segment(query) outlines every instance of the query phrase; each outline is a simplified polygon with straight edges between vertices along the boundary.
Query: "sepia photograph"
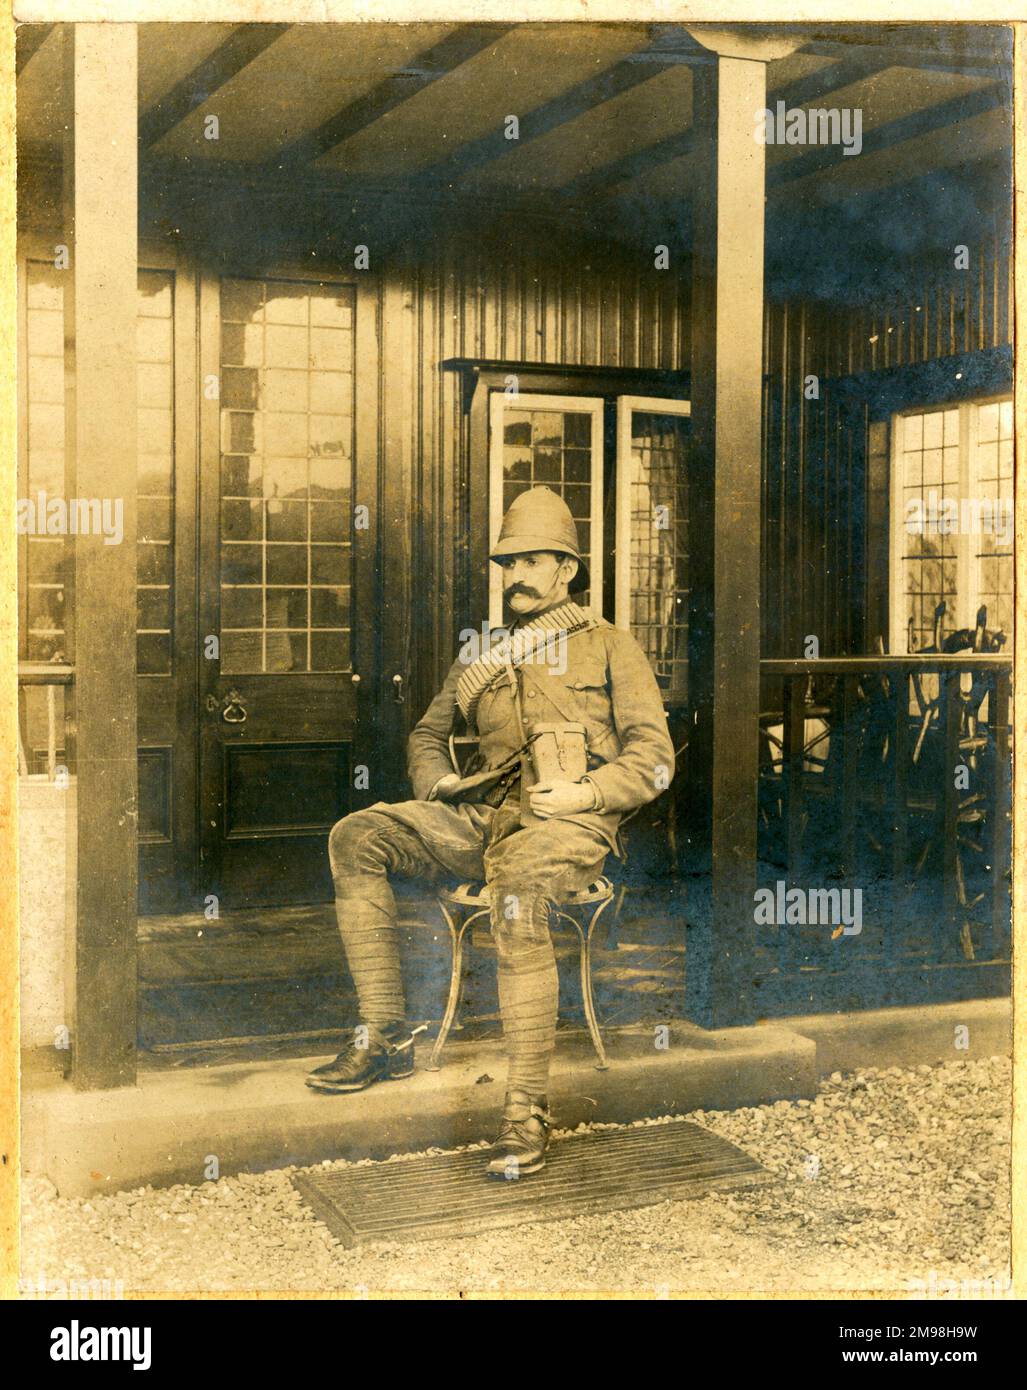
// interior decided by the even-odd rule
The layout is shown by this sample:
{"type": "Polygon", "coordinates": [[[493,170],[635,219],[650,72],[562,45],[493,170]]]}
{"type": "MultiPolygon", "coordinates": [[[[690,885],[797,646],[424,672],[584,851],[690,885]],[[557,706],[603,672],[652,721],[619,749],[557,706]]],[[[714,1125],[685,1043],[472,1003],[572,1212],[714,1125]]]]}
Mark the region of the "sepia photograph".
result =
{"type": "MultiPolygon", "coordinates": [[[[4,553],[11,559],[6,842],[10,1003],[10,1298],[82,1304],[54,1336],[51,1360],[150,1360],[150,1349],[87,1301],[154,1299],[867,1299],[940,1303],[1013,1301],[1013,867],[1013,781],[1015,624],[1014,123],[1023,114],[1010,21],[771,10],[731,23],[698,6],[472,4],[288,7],[35,4],[6,16],[11,51],[10,452],[4,553]]],[[[883,1360],[975,1360],[969,1322],[933,1308],[939,1352],[891,1334],[883,1360]]],[[[866,1360],[856,1312],[834,1358],[866,1360]]]]}

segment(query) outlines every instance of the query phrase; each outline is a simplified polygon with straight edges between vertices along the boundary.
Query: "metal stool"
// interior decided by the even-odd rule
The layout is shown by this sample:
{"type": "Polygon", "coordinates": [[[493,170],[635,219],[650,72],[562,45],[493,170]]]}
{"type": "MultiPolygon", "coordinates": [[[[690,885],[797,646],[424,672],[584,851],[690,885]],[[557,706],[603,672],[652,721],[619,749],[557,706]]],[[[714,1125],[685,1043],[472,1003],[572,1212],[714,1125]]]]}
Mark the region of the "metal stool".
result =
{"type": "MultiPolygon", "coordinates": [[[[442,1022],[430,1056],[427,1070],[438,1070],[440,1057],[456,1015],[461,991],[464,934],[472,923],[490,914],[490,902],[485,886],[465,883],[454,889],[444,889],[438,893],[437,900],[450,932],[451,946],[451,978],[448,998],[442,1022]]],[[[601,875],[587,889],[575,892],[553,907],[554,914],[573,925],[579,936],[581,986],[587,1024],[598,1059],[597,1069],[607,1069],[608,1063],[596,1016],[592,989],[591,942],[595,925],[614,895],[613,884],[601,875]],[[583,919],[588,916],[587,927],[583,919]]]]}

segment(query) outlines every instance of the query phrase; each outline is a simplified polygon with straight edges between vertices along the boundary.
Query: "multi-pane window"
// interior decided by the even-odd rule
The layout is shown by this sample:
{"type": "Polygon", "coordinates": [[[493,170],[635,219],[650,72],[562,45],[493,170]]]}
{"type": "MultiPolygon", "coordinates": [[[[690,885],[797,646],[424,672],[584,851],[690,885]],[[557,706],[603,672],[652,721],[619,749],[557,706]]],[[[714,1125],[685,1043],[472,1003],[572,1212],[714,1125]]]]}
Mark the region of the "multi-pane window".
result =
{"type": "Polygon", "coordinates": [[[1012,633],[1013,452],[1011,399],[968,403],[895,417],[893,430],[891,643],[893,652],[917,651],[933,645],[936,609],[944,601],[941,640],[956,630],[974,628],[979,606],[985,606],[987,627],[1012,633]]]}
{"type": "MultiPolygon", "coordinates": [[[[574,594],[575,602],[602,607],[603,403],[600,399],[535,395],[509,395],[495,391],[491,398],[491,450],[490,513],[491,541],[496,541],[503,514],[517,495],[531,487],[544,486],[561,496],[569,507],[576,524],[581,553],[590,573],[590,589],[574,594]]],[[[494,567],[491,576],[490,622],[496,627],[502,623],[501,579],[494,567]]]]}
{"type": "Polygon", "coordinates": [[[688,404],[623,397],[618,402],[617,501],[617,624],[629,628],[648,656],[661,688],[683,696],[687,690],[688,628],[688,404]]]}
{"type": "Polygon", "coordinates": [[[1004,524],[990,531],[982,529],[976,537],[972,553],[977,569],[977,595],[979,602],[987,607],[989,626],[1000,629],[1011,637],[1013,628],[1013,415],[1012,402],[1008,400],[980,406],[977,411],[977,488],[984,508],[987,503],[1004,524]]]}
{"type": "MultiPolygon", "coordinates": [[[[29,660],[49,660],[65,654],[65,584],[66,540],[62,528],[53,522],[54,535],[47,532],[47,501],[72,502],[65,498],[64,289],[68,276],[50,263],[30,260],[26,267],[27,445],[25,467],[27,494],[36,510],[36,524],[27,537],[26,568],[27,621],[26,654],[29,660]]],[[[138,277],[137,355],[138,431],[137,662],[141,674],[169,674],[171,667],[173,440],[173,274],[140,269],[138,277]]]]}
{"type": "Polygon", "coordinates": [[[27,631],[24,648],[28,660],[47,661],[65,655],[65,540],[63,534],[46,534],[47,502],[51,499],[64,500],[64,450],[65,442],[63,289],[67,276],[47,262],[29,260],[26,269],[26,301],[25,342],[27,362],[27,397],[26,401],[27,447],[23,464],[26,496],[35,510],[36,523],[27,536],[24,582],[27,604],[27,631]]]}
{"type": "MultiPolygon", "coordinates": [[[[681,698],[687,691],[689,582],[688,493],[690,403],[666,398],[615,396],[608,398],[512,394],[494,390],[490,398],[490,539],[495,542],[505,510],[519,493],[533,486],[548,486],[568,502],[591,573],[590,590],[573,597],[599,614],[603,609],[603,571],[608,557],[615,567],[613,616],[618,625],[632,632],[646,653],[662,690],[681,698]],[[616,406],[616,453],[612,468],[603,466],[604,415],[616,406]],[[613,529],[604,531],[604,517],[613,517],[613,529]]],[[[490,578],[490,623],[502,623],[501,578],[493,566],[490,578]]]]}
{"type": "Polygon", "coordinates": [[[234,278],[221,281],[221,672],[226,673],[349,670],[352,551],[353,293],[348,288],[304,283],[234,278]]]}
{"type": "Polygon", "coordinates": [[[140,675],[170,675],[172,668],[173,598],[174,400],[173,307],[174,278],[172,272],[139,271],[137,334],[138,508],[137,537],[137,669],[140,675]]]}

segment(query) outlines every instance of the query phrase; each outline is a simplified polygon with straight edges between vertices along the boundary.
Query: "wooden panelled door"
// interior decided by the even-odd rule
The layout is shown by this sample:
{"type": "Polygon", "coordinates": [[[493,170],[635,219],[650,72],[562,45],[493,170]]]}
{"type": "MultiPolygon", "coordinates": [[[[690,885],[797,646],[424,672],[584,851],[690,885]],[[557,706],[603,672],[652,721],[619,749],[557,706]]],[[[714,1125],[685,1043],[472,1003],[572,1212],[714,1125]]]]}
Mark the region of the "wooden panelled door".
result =
{"type": "Polygon", "coordinates": [[[376,610],[372,514],[375,486],[354,487],[354,383],[355,291],[351,286],[297,279],[203,278],[200,291],[201,444],[198,577],[199,809],[200,896],[217,895],[220,910],[322,901],[331,897],[326,838],[333,823],[351,808],[358,720],[374,674],[357,664],[374,650],[369,620],[376,610]]]}

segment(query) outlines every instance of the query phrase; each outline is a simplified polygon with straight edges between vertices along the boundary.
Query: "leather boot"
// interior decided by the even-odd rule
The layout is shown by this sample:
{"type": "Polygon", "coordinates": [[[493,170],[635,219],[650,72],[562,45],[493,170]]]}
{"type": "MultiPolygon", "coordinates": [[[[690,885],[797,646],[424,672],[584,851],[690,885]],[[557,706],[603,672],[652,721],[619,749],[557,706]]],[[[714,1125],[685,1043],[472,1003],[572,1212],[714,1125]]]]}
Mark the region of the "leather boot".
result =
{"type": "Polygon", "coordinates": [[[499,1135],[491,1150],[492,1155],[486,1169],[487,1176],[508,1179],[514,1179],[537,1172],[544,1166],[552,1121],[548,1110],[546,1097],[534,1097],[522,1091],[509,1091],[506,1095],[499,1135]]]}
{"type": "Polygon", "coordinates": [[[381,1080],[403,1079],[414,1073],[414,1033],[402,1021],[369,1027],[365,1046],[360,1045],[356,1033],[347,1047],[332,1061],[313,1070],[306,1078],[306,1084],[313,1089],[334,1093],[345,1093],[363,1090],[381,1080]]]}

